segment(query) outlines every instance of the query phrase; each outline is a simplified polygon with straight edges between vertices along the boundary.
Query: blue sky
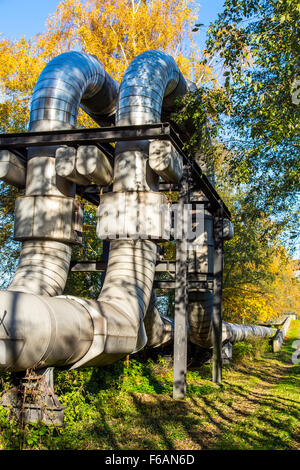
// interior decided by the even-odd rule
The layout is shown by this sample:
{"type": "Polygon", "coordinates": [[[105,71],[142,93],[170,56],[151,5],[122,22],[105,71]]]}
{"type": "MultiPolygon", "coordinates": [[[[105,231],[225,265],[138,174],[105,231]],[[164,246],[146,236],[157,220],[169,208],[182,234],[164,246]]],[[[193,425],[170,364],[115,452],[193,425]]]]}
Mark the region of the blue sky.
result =
{"type": "Polygon", "coordinates": [[[2,38],[5,37],[9,39],[13,39],[20,38],[23,34],[27,39],[35,34],[44,30],[47,18],[50,14],[55,12],[57,6],[60,2],[57,0],[0,0],[0,31],[2,38]]]}
{"type": "MultiPolygon", "coordinates": [[[[48,16],[55,12],[56,8],[60,2],[59,0],[0,0],[0,28],[1,38],[5,37],[9,39],[14,39],[19,38],[23,35],[28,39],[35,34],[45,30],[46,21],[48,16]]],[[[195,5],[200,6],[199,15],[199,22],[206,26],[216,19],[218,13],[222,11],[224,0],[203,0],[199,2],[195,2],[195,5]]],[[[205,36],[205,28],[203,28],[197,34],[200,44],[204,44],[205,36]]]]}

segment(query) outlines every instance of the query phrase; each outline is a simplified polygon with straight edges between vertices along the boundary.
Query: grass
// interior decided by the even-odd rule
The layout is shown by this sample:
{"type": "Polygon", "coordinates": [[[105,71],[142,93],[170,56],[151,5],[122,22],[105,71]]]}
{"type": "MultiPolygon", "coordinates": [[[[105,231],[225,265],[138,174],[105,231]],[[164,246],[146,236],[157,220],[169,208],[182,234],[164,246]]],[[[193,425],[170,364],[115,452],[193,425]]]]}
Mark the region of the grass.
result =
{"type": "Polygon", "coordinates": [[[236,352],[234,362],[225,366],[222,384],[216,385],[211,382],[211,366],[207,364],[198,369],[189,369],[187,377],[187,396],[185,400],[172,400],[172,371],[164,360],[142,363],[132,359],[128,367],[121,361],[112,366],[100,369],[95,368],[68,372],[55,372],[56,392],[62,403],[67,406],[65,413],[66,426],[62,429],[41,425],[20,427],[18,423],[8,422],[6,411],[0,407],[0,449],[112,449],[137,450],[146,449],[195,450],[206,449],[275,450],[300,449],[298,424],[300,412],[299,391],[299,364],[292,364],[293,342],[300,335],[300,321],[293,321],[286,340],[280,352],[275,354],[270,351],[265,341],[254,341],[247,345],[235,345],[236,352]]]}

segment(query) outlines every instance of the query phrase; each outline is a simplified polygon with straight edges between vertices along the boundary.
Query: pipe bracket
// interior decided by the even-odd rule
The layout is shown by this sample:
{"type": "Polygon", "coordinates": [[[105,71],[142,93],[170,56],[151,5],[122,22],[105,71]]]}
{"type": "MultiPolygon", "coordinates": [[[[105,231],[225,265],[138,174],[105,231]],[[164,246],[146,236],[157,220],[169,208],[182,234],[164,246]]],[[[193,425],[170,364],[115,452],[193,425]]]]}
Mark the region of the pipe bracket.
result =
{"type": "Polygon", "coordinates": [[[165,194],[150,191],[144,192],[132,191],[134,192],[112,192],[103,194],[100,199],[100,203],[97,213],[98,218],[97,227],[97,237],[104,240],[125,239],[136,239],[169,240],[171,231],[171,215],[170,208],[165,194]]]}
{"type": "Polygon", "coordinates": [[[82,244],[83,216],[83,211],[81,205],[77,200],[70,197],[48,196],[25,196],[16,199],[15,210],[14,240],[21,241],[32,239],[42,240],[46,239],[75,244],[82,244]]]}

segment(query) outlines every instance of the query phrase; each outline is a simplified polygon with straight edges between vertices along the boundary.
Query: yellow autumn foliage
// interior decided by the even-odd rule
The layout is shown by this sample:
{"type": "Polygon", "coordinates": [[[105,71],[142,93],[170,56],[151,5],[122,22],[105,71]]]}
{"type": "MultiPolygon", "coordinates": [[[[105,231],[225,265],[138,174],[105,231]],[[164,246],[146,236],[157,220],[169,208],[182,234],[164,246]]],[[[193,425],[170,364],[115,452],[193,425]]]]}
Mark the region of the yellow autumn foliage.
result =
{"type": "Polygon", "coordinates": [[[289,313],[293,313],[300,314],[300,283],[295,274],[295,263],[287,254],[283,247],[277,247],[271,254],[268,261],[263,267],[269,281],[249,282],[249,275],[246,274],[246,269],[253,270],[260,268],[253,263],[248,263],[244,266],[245,272],[241,276],[241,280],[240,284],[230,285],[223,290],[223,303],[224,314],[226,318],[232,321],[248,323],[259,322],[267,322],[279,318],[284,314],[289,313]]]}
{"type": "Polygon", "coordinates": [[[296,277],[296,269],[294,260],[290,259],[287,255],[284,249],[281,246],[277,251],[270,264],[270,270],[274,276],[274,280],[269,287],[272,298],[272,307],[277,311],[279,315],[289,312],[300,313],[300,279],[296,277]]]}

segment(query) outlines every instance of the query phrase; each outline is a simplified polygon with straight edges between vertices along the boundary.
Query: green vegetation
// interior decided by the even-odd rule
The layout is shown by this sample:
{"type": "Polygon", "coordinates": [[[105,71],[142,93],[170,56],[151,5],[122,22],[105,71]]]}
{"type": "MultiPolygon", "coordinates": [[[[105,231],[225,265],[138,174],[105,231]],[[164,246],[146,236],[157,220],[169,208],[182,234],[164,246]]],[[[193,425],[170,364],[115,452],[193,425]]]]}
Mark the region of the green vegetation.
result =
{"type": "Polygon", "coordinates": [[[264,353],[272,352],[272,346],[270,342],[262,338],[258,337],[248,337],[247,341],[243,341],[236,343],[233,349],[233,359],[235,363],[244,362],[246,360],[250,360],[261,359],[264,353]]]}
{"type": "Polygon", "coordinates": [[[299,101],[299,66],[298,62],[299,48],[299,3],[292,0],[226,0],[217,20],[209,27],[207,37],[207,52],[217,57],[223,66],[224,88],[226,96],[232,107],[228,122],[223,127],[223,135],[225,143],[229,136],[228,148],[234,150],[235,157],[231,160],[231,168],[234,179],[246,182],[249,189],[249,200],[255,201],[257,207],[274,214],[278,220],[288,214],[295,216],[295,204],[299,188],[299,122],[297,118],[299,101]]]}
{"type": "MultiPolygon", "coordinates": [[[[137,449],[187,449],[300,449],[300,443],[297,439],[297,425],[300,413],[300,404],[298,395],[300,365],[291,363],[292,343],[300,335],[300,321],[293,321],[288,334],[288,338],[280,352],[275,354],[271,352],[267,341],[262,340],[236,344],[234,361],[224,367],[224,376],[222,385],[216,385],[211,382],[211,367],[208,363],[198,369],[189,369],[187,379],[188,383],[187,398],[181,401],[172,399],[172,370],[163,358],[155,362],[149,359],[144,363],[131,359],[128,367],[120,361],[111,366],[100,369],[92,368],[86,370],[56,371],[55,376],[56,392],[63,405],[67,406],[65,413],[65,427],[59,428],[37,424],[21,426],[16,422],[9,422],[6,410],[0,406],[0,449],[77,449],[81,450],[94,449],[137,449]]],[[[7,373],[3,378],[8,379],[7,373]]]]}

